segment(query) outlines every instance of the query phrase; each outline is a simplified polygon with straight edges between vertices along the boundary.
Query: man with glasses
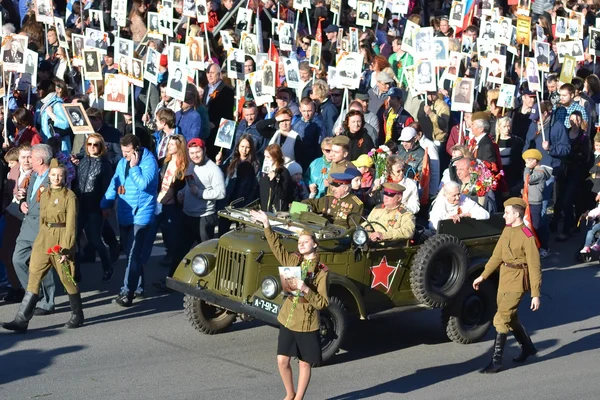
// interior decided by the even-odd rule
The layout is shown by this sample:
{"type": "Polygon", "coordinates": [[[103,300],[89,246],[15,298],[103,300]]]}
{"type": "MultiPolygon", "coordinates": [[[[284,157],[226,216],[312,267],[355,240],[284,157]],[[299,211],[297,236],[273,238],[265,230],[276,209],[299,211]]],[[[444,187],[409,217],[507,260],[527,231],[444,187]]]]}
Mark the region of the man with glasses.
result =
{"type": "MultiPolygon", "coordinates": [[[[376,86],[368,90],[369,98],[369,106],[368,110],[373,113],[379,116],[383,114],[382,108],[384,104],[387,92],[393,87],[395,82],[392,76],[391,76],[386,72],[382,71],[376,74],[376,86]]],[[[380,126],[382,121],[382,117],[380,117],[380,126]]]]}
{"type": "Polygon", "coordinates": [[[326,35],[328,42],[324,45],[324,50],[328,50],[332,52],[334,55],[337,51],[337,39],[339,27],[335,25],[329,25],[324,31],[326,35]]]}
{"type": "Polygon", "coordinates": [[[394,240],[410,239],[414,236],[415,228],[415,219],[414,215],[402,206],[403,193],[406,189],[398,183],[384,183],[382,192],[383,194],[383,203],[382,207],[376,207],[370,213],[367,219],[370,221],[377,222],[377,224],[372,224],[363,223],[363,226],[371,226],[375,230],[369,233],[369,239],[374,242],[394,240]]]}
{"type": "Polygon", "coordinates": [[[349,228],[359,223],[363,212],[364,206],[362,202],[358,197],[351,193],[351,182],[354,176],[344,173],[331,174],[331,181],[329,185],[332,194],[316,199],[307,199],[302,202],[312,207],[312,211],[325,217],[333,224],[349,228]]]}

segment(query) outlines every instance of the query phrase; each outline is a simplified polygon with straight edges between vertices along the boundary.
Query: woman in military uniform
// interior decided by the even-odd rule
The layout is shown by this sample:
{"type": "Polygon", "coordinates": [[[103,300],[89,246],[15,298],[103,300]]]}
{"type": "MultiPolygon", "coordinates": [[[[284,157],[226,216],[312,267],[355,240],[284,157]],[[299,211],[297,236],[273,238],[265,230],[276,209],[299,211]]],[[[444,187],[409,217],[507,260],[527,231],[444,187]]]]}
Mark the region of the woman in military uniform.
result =
{"type": "Polygon", "coordinates": [[[67,173],[66,168],[54,159],[51,163],[49,172],[50,188],[46,191],[40,192],[40,230],[33,246],[29,270],[29,280],[26,293],[14,321],[1,325],[6,329],[22,333],[26,332],[29,321],[32,317],[37,300],[41,281],[53,266],[68,294],[72,312],[70,320],[65,324],[65,328],[77,328],[83,324],[84,318],[79,290],[73,279],[74,269],[74,255],[76,248],[77,199],[74,193],[65,187],[67,173]]]}
{"type": "Polygon", "coordinates": [[[267,215],[261,211],[251,211],[252,217],[263,224],[266,238],[273,253],[282,266],[301,266],[303,280],[293,279],[288,283],[291,290],[299,290],[304,296],[288,296],[282,306],[278,316],[280,327],[278,342],[277,358],[279,371],[286,390],[286,400],[303,399],[309,383],[311,374],[311,365],[321,363],[321,350],[319,334],[319,311],[327,307],[329,303],[327,291],[327,283],[328,269],[320,263],[316,250],[318,245],[312,233],[305,231],[301,232],[298,238],[298,253],[287,252],[276,233],[271,229],[267,215]],[[293,377],[290,362],[290,357],[297,357],[299,361],[299,375],[297,391],[294,391],[293,377]]]}

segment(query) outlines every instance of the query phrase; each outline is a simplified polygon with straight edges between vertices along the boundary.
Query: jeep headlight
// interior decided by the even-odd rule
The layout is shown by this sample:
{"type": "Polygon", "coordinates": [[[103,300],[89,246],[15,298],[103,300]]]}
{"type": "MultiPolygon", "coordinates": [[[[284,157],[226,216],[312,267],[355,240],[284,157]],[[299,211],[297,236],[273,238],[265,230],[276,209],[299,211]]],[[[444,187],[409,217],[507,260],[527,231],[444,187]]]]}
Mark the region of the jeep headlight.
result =
{"type": "Polygon", "coordinates": [[[360,228],[353,233],[353,242],[358,246],[363,246],[367,241],[368,237],[367,233],[364,229],[360,228]]]}
{"type": "Polygon", "coordinates": [[[208,262],[207,258],[203,255],[198,255],[193,258],[191,263],[191,267],[194,273],[199,276],[203,276],[207,274],[208,270],[208,262]]]}
{"type": "Polygon", "coordinates": [[[279,286],[276,280],[272,277],[266,277],[262,282],[261,287],[261,291],[264,296],[269,299],[274,299],[278,294],[280,290],[279,291],[279,286]]]}

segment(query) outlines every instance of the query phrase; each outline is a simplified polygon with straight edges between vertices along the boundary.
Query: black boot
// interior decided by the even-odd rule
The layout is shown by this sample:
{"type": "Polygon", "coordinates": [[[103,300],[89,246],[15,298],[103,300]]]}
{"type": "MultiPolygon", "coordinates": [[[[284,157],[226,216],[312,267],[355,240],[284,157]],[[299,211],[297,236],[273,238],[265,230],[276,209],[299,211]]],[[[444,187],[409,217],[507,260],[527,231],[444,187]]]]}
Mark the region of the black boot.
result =
{"type": "Polygon", "coordinates": [[[497,333],[493,349],[492,361],[484,368],[479,373],[495,373],[500,372],[503,368],[502,364],[504,348],[506,343],[507,335],[506,333],[497,333]]]}
{"type": "Polygon", "coordinates": [[[72,312],[71,318],[64,326],[67,328],[72,329],[77,328],[83,325],[84,321],[84,314],[83,314],[81,298],[80,293],[72,295],[68,295],[72,312]]]}
{"type": "Polygon", "coordinates": [[[532,342],[530,337],[527,333],[524,327],[520,323],[517,326],[513,328],[513,334],[518,343],[521,345],[521,351],[518,357],[513,358],[513,362],[518,363],[523,363],[530,356],[537,354],[537,350],[532,342]]]}
{"type": "Polygon", "coordinates": [[[13,331],[20,333],[25,333],[28,327],[28,323],[33,316],[33,312],[37,303],[38,299],[38,295],[30,292],[26,292],[24,296],[18,311],[13,321],[8,323],[3,323],[2,326],[5,329],[13,331]]]}

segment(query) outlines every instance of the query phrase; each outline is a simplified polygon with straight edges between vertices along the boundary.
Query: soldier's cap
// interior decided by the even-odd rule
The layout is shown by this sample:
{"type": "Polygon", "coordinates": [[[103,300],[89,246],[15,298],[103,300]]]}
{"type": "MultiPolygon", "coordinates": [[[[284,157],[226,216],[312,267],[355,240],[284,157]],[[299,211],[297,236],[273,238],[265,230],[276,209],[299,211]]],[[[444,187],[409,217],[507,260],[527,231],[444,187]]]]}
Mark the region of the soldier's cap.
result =
{"type": "Polygon", "coordinates": [[[50,163],[49,168],[55,168],[60,166],[61,165],[57,159],[56,158],[52,158],[50,163]]]}
{"type": "Polygon", "coordinates": [[[335,173],[330,175],[331,181],[332,179],[331,183],[335,186],[345,185],[349,185],[354,177],[353,175],[348,174],[344,172],[345,173],[335,173]]]}
{"type": "Polygon", "coordinates": [[[395,88],[390,88],[384,95],[383,97],[390,97],[399,98],[403,98],[403,90],[397,87],[393,87],[395,88]]]}
{"type": "Polygon", "coordinates": [[[504,202],[504,206],[505,208],[508,206],[516,205],[520,206],[524,208],[527,208],[527,204],[522,198],[516,197],[512,197],[504,202]]]}
{"type": "Polygon", "coordinates": [[[303,236],[310,236],[316,243],[316,237],[314,233],[310,231],[306,230],[302,230],[298,235],[298,237],[303,236]]]}
{"type": "Polygon", "coordinates": [[[404,192],[405,191],[405,187],[397,183],[395,183],[387,182],[383,184],[384,193],[386,192],[395,194],[399,194],[404,192]]]}
{"type": "Polygon", "coordinates": [[[542,157],[542,155],[540,151],[536,149],[529,149],[522,154],[522,158],[525,160],[526,159],[536,159],[537,161],[541,161],[542,157]]]}
{"type": "Polygon", "coordinates": [[[357,92],[354,96],[354,98],[355,100],[368,101],[370,98],[368,94],[369,93],[361,92],[357,92]]]}
{"type": "Polygon", "coordinates": [[[355,160],[351,162],[358,168],[361,167],[366,167],[371,168],[373,165],[373,160],[368,155],[364,154],[362,154],[355,160]]]}
{"type": "Polygon", "coordinates": [[[376,80],[379,82],[386,83],[390,83],[394,82],[394,80],[392,76],[388,73],[384,71],[380,71],[376,76],[376,80]]]}
{"type": "Polygon", "coordinates": [[[337,33],[339,29],[337,25],[329,25],[328,27],[324,29],[324,32],[327,33],[331,33],[335,32],[337,33]]]}
{"type": "Polygon", "coordinates": [[[417,132],[414,128],[410,127],[406,127],[402,129],[399,139],[400,142],[406,142],[411,140],[416,137],[417,133],[417,132]]]}
{"type": "Polygon", "coordinates": [[[335,136],[332,140],[332,144],[334,145],[347,146],[350,144],[350,138],[346,136],[341,135],[337,135],[339,136],[335,136]]]}
{"type": "Polygon", "coordinates": [[[491,118],[489,113],[481,111],[480,111],[472,114],[472,121],[480,120],[484,120],[489,121],[490,119],[491,118]]]}
{"type": "Polygon", "coordinates": [[[358,177],[362,177],[362,176],[361,172],[358,169],[350,167],[344,171],[344,174],[347,174],[353,177],[353,179],[358,177]]]}

